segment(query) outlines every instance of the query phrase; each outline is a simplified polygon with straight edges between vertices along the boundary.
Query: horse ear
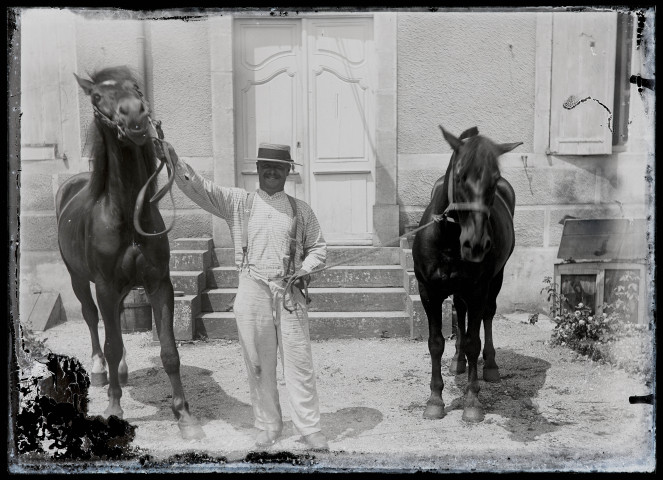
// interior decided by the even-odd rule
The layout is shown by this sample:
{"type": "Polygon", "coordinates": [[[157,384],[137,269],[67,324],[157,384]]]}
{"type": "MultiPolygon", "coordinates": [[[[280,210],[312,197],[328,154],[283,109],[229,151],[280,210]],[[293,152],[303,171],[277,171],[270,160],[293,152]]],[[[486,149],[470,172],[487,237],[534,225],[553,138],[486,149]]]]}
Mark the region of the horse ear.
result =
{"type": "Polygon", "coordinates": [[[516,142],[514,143],[509,143],[499,144],[498,147],[501,152],[500,154],[503,154],[511,151],[519,146],[523,144],[523,142],[516,142]]]}
{"type": "Polygon", "coordinates": [[[73,73],[80,87],[82,88],[86,95],[90,95],[92,91],[94,84],[92,81],[81,78],[77,75],[73,73]]]}
{"type": "Polygon", "coordinates": [[[463,142],[459,139],[450,133],[445,130],[440,124],[439,127],[441,130],[446,141],[449,143],[453,150],[457,150],[461,146],[463,145],[463,142]]]}

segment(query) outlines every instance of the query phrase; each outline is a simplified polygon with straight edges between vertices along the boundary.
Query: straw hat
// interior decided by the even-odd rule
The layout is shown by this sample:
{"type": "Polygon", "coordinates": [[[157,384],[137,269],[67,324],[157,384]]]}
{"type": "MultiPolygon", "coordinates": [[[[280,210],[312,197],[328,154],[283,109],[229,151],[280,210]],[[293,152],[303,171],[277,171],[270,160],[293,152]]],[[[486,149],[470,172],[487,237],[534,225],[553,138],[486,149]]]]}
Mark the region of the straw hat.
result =
{"type": "Polygon", "coordinates": [[[301,166],[301,164],[296,162],[291,158],[289,145],[274,144],[266,143],[261,143],[258,150],[257,161],[266,161],[287,164],[291,165],[295,164],[301,166]]]}

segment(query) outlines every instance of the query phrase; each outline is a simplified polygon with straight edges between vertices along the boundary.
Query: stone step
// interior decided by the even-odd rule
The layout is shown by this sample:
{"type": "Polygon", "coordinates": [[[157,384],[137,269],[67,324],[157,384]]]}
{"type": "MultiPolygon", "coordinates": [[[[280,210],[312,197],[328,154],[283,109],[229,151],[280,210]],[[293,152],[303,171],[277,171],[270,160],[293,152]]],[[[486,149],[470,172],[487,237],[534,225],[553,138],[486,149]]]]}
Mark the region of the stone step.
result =
{"type": "Polygon", "coordinates": [[[231,266],[218,266],[210,268],[208,271],[206,288],[210,289],[221,288],[236,288],[238,285],[239,277],[239,273],[235,265],[231,266]]]}
{"type": "Polygon", "coordinates": [[[170,254],[170,271],[199,271],[204,272],[212,265],[212,252],[208,250],[172,250],[170,254]]]}
{"type": "Polygon", "coordinates": [[[402,268],[398,265],[345,265],[343,266],[333,267],[311,276],[310,288],[319,287],[357,287],[361,288],[372,287],[398,287],[402,285],[402,268]]]}
{"type": "Polygon", "coordinates": [[[339,264],[343,265],[398,265],[400,262],[400,247],[394,247],[353,246],[329,246],[327,250],[327,256],[326,265],[339,264]]]}
{"type": "MultiPolygon", "coordinates": [[[[429,336],[428,318],[421,301],[420,295],[408,295],[406,302],[406,310],[411,320],[410,325],[410,338],[427,340],[429,336]]],[[[442,305],[442,333],[445,339],[450,337],[452,333],[452,317],[453,305],[451,299],[447,298],[442,305]]]]}
{"type": "Polygon", "coordinates": [[[200,271],[172,271],[170,275],[174,290],[183,292],[183,293],[191,295],[197,295],[206,288],[206,276],[204,272],[200,271]]]}
{"type": "MultiPolygon", "coordinates": [[[[329,265],[340,263],[343,265],[400,265],[400,247],[394,247],[352,246],[328,246],[326,264],[329,265]]],[[[224,247],[222,248],[214,248],[214,255],[216,259],[214,266],[230,266],[235,265],[234,249],[230,248],[224,247]]]]}
{"type": "Polygon", "coordinates": [[[205,251],[213,249],[213,238],[180,238],[173,241],[170,246],[171,250],[201,250],[205,251]]]}
{"type": "MultiPolygon", "coordinates": [[[[410,318],[406,311],[375,311],[371,312],[309,312],[310,338],[320,340],[338,338],[355,338],[406,337],[410,335],[410,318]]],[[[196,337],[234,339],[238,338],[235,318],[233,312],[210,312],[199,314],[196,319],[196,337]]]]}
{"type": "Polygon", "coordinates": [[[233,248],[225,247],[218,247],[213,250],[214,254],[214,258],[213,267],[224,266],[235,266],[235,256],[233,248]]]}
{"type": "MultiPolygon", "coordinates": [[[[373,311],[401,311],[405,309],[406,293],[402,287],[378,287],[376,288],[309,288],[309,294],[312,302],[309,306],[309,312],[356,311],[360,312],[373,311]]],[[[237,292],[237,288],[217,288],[204,291],[201,295],[201,312],[230,311],[237,292]]]]}
{"type": "MultiPolygon", "coordinates": [[[[353,265],[335,267],[312,274],[310,287],[397,287],[403,285],[403,269],[398,265],[379,265],[357,266],[353,265]]],[[[238,272],[235,266],[221,266],[208,269],[207,288],[235,288],[238,284],[238,272]]]]}

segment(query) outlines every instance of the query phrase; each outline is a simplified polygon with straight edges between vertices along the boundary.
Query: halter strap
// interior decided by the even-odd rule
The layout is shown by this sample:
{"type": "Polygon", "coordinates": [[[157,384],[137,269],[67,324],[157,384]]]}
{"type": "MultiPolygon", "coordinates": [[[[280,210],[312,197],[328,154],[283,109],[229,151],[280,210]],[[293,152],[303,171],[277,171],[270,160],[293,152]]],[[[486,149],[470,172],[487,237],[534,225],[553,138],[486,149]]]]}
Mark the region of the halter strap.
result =
{"type": "Polygon", "coordinates": [[[474,211],[489,214],[489,208],[478,202],[454,202],[454,165],[452,164],[450,168],[450,174],[448,186],[448,198],[449,204],[442,215],[446,215],[449,211],[474,211]]]}

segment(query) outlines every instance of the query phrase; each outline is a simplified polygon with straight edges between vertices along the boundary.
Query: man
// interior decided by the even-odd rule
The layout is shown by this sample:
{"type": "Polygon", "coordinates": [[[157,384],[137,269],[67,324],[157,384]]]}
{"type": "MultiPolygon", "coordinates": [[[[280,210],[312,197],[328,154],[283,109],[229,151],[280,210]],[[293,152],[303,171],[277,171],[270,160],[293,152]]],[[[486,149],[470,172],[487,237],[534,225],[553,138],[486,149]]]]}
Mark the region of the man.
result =
{"type": "Polygon", "coordinates": [[[316,217],[309,205],[286,194],[284,188],[288,175],[295,163],[290,156],[290,146],[262,143],[258,149],[257,168],[260,188],[253,195],[243,189],[218,186],[200,176],[188,165],[178,158],[171,145],[167,145],[175,166],[175,180],[179,188],[200,207],[228,222],[235,249],[235,258],[240,272],[238,290],[234,305],[234,311],[247,372],[257,433],[256,446],[262,448],[273,445],[280,435],[283,425],[276,378],[277,350],[281,352],[286,387],[290,403],[292,420],[307,446],[314,450],[328,450],[327,440],[321,432],[319,404],[312,358],[306,302],[301,289],[307,285],[307,274],[326,263],[326,244],[316,217]],[[283,292],[291,273],[296,275],[295,288],[283,292]],[[297,247],[289,241],[294,232],[297,247]],[[288,309],[282,308],[285,293],[288,309]]]}

